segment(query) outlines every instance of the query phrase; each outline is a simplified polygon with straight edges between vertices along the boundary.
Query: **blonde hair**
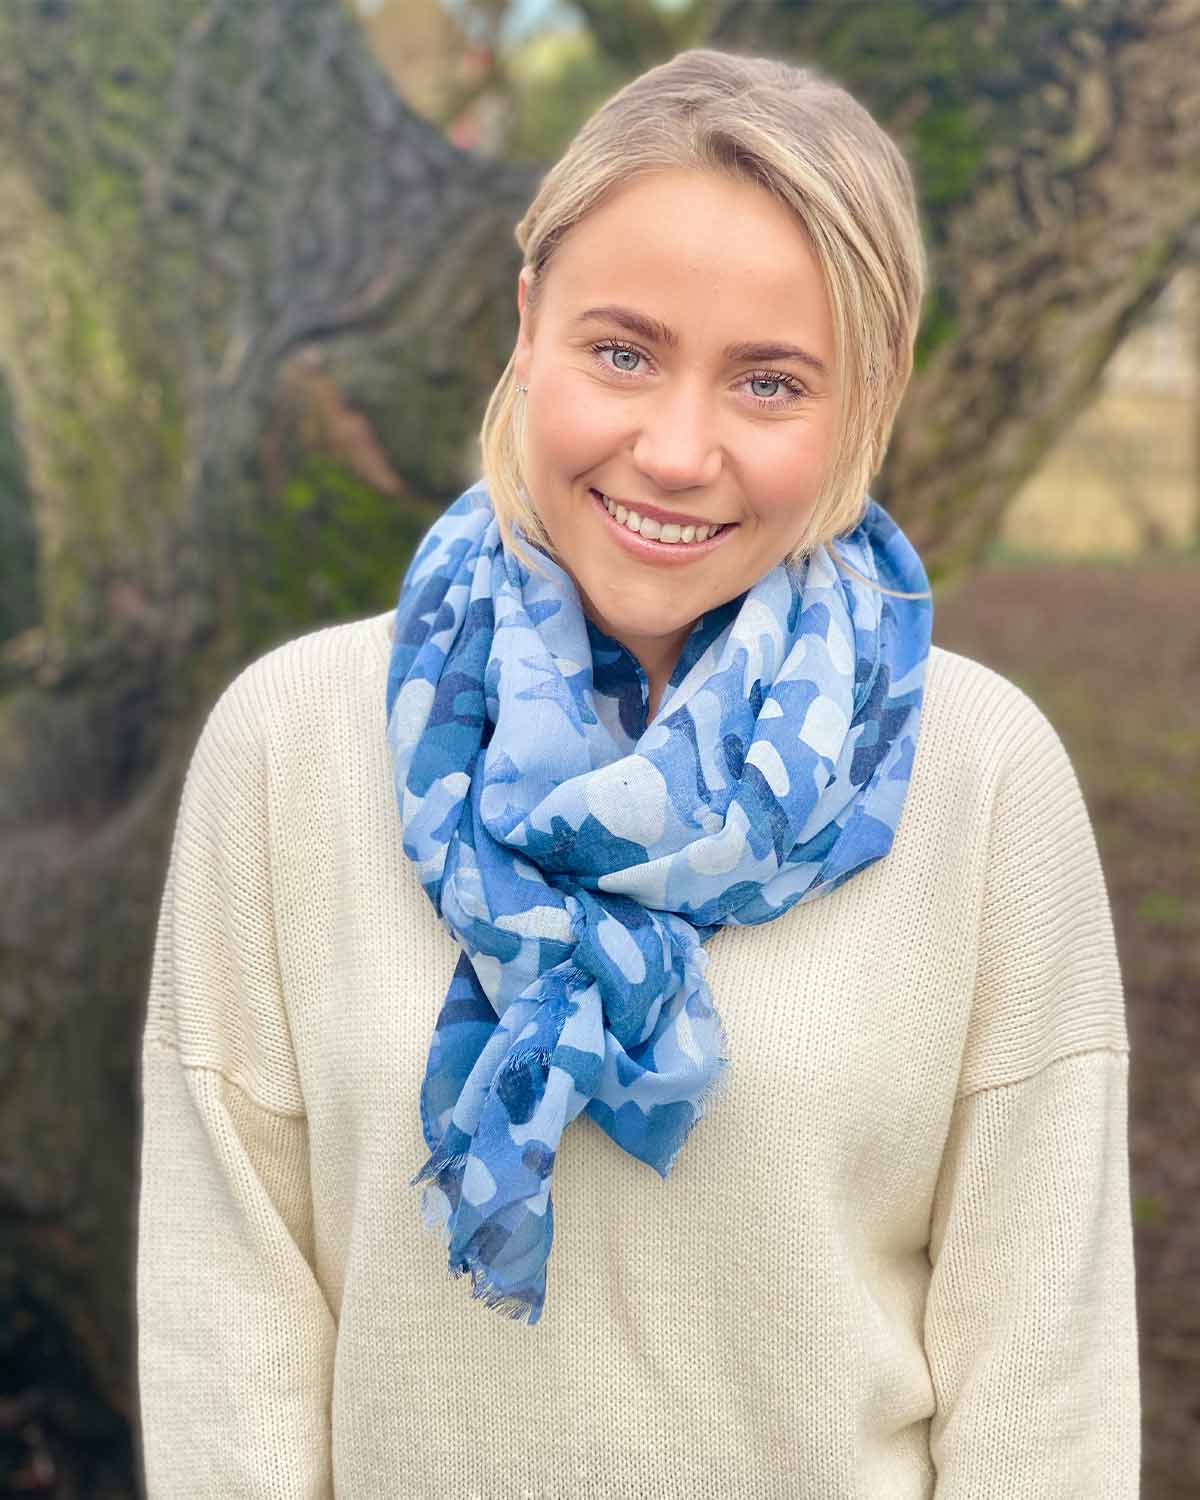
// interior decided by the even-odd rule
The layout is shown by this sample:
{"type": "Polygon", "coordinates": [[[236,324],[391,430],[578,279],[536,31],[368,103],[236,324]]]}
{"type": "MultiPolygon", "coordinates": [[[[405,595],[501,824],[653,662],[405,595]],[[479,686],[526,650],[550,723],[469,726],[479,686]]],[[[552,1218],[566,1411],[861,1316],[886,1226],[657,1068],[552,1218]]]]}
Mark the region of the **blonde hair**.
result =
{"type": "MultiPolygon", "coordinates": [[[[528,269],[527,311],[532,313],[555,250],[570,230],[614,189],[640,175],[680,167],[720,172],[762,186],[796,213],[821,267],[834,325],[838,414],[831,457],[803,534],[786,561],[793,562],[859,524],[865,508],[868,481],[880,467],[908,380],[926,276],[926,261],[911,173],[897,145],[849,93],[813,68],[710,49],[689,49],[642,74],[613,95],[583,125],[546,175],[514,233],[528,269]]],[[[515,349],[488,402],[480,431],[483,473],[505,542],[535,567],[513,536],[515,524],[532,543],[553,552],[522,476],[523,411],[514,376],[515,349]]]]}

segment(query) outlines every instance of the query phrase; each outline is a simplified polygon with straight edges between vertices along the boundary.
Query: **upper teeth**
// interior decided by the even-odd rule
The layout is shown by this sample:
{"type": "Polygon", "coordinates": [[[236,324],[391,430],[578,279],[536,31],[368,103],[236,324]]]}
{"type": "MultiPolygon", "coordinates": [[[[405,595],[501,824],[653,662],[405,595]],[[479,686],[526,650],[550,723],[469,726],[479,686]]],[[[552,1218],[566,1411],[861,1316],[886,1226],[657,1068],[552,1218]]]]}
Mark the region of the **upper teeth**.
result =
{"type": "Polygon", "coordinates": [[[674,523],[663,524],[652,518],[640,516],[637,512],[615,502],[607,496],[602,495],[603,503],[611,515],[629,530],[651,539],[666,543],[703,542],[720,529],[719,525],[681,525],[674,523]]]}

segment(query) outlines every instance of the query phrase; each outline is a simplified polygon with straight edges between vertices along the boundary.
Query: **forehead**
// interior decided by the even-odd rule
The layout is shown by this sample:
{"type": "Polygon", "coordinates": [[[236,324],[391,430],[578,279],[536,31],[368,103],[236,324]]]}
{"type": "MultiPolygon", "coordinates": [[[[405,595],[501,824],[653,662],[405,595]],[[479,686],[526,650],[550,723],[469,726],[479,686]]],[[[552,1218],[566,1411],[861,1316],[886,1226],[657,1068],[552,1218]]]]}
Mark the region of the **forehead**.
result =
{"type": "Polygon", "coordinates": [[[804,229],[792,211],[761,186],[711,172],[681,169],[636,178],[613,192],[568,232],[549,266],[545,307],[566,321],[590,306],[607,303],[631,304],[679,330],[683,341],[723,338],[732,329],[742,336],[805,335],[820,356],[832,359],[833,330],[821,270],[804,229]]]}

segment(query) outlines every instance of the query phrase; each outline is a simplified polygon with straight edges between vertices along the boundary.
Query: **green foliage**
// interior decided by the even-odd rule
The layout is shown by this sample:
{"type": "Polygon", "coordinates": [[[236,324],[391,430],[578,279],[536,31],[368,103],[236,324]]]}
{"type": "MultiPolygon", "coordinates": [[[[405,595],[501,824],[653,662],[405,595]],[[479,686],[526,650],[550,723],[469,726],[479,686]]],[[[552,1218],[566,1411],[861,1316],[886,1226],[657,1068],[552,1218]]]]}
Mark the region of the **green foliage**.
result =
{"type": "Polygon", "coordinates": [[[513,56],[509,69],[513,87],[514,122],[505,156],[516,162],[549,162],[561,153],[584,120],[603,102],[630,80],[628,72],[598,47],[590,32],[551,34],[533,40],[513,56]]]}
{"type": "Polygon", "coordinates": [[[0,378],[0,642],[35,624],[39,617],[36,538],[32,509],[32,500],[16,429],[9,390],[0,378]]]}
{"type": "Polygon", "coordinates": [[[359,414],[401,479],[416,496],[456,494],[462,489],[464,455],[474,451],[486,398],[501,370],[494,348],[510,348],[516,331],[515,256],[512,286],[506,280],[502,296],[489,286],[480,318],[457,335],[452,354],[439,342],[436,348],[429,334],[415,333],[380,343],[375,357],[386,364],[386,372],[372,381],[355,371],[331,369],[343,401],[359,414]]]}
{"type": "MultiPolygon", "coordinates": [[[[820,64],[850,86],[859,86],[882,71],[894,78],[912,78],[918,57],[922,71],[945,75],[953,71],[954,55],[949,24],[931,20],[927,6],[912,0],[891,0],[887,3],[841,6],[836,27],[825,37],[820,64]]],[[[797,24],[804,26],[803,6],[797,8],[797,24]]]]}
{"type": "Polygon", "coordinates": [[[1191,921],[1193,916],[1179,895],[1169,890],[1157,889],[1146,893],[1139,902],[1137,912],[1138,918],[1154,926],[1183,927],[1191,921]]]}
{"type": "MultiPolygon", "coordinates": [[[[989,106],[997,71],[1005,62],[979,38],[979,18],[972,6],[958,6],[937,12],[917,0],[888,1],[841,6],[829,31],[821,33],[815,62],[855,94],[903,145],[918,182],[923,210],[935,241],[939,240],[946,208],[969,197],[986,155],[989,106]]],[[[805,26],[819,26],[830,13],[824,8],[807,16],[798,8],[795,22],[783,25],[776,39],[784,54],[799,59],[809,55],[805,26]]]]}
{"type": "Polygon", "coordinates": [[[922,318],[914,348],[914,371],[920,371],[937,348],[953,339],[957,330],[957,317],[952,294],[944,284],[934,282],[929,286],[922,318]]]}
{"type": "Polygon", "coordinates": [[[969,195],[985,155],[985,143],[965,104],[950,101],[928,109],[917,119],[913,133],[917,173],[920,181],[924,206],[934,209],[964,199],[969,195]]]}
{"type": "Polygon", "coordinates": [[[1167,1216],[1166,1206],[1159,1197],[1151,1194],[1136,1194],[1132,1201],[1132,1221],[1139,1226],[1156,1226],[1162,1224],[1167,1216]]]}
{"type": "Polygon", "coordinates": [[[402,575],[416,545],[433,518],[434,510],[375,490],[327,455],[314,454],[288,479],[279,498],[265,516],[257,538],[262,567],[248,611],[257,640],[270,641],[330,621],[382,612],[394,603],[402,575]]]}

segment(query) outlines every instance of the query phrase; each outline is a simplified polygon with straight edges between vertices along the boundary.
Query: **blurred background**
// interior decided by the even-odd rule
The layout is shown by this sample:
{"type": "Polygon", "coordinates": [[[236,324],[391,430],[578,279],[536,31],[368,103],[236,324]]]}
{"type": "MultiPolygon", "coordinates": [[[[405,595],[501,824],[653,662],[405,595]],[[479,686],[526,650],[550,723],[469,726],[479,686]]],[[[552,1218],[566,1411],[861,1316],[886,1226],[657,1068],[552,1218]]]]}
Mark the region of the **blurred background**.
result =
{"type": "Polygon", "coordinates": [[[590,111],[635,74],[691,45],[811,60],[851,89],[902,144],[919,183],[932,271],[915,373],[875,496],[901,520],[935,579],[935,640],[995,667],[1033,695],[1067,742],[1095,823],[1118,929],[1132,1049],[1130,1134],[1144,1393],[1144,1491],[1149,1500],[1200,1495],[1200,1006],[1200,0],[778,0],[71,0],[0,5],[0,1495],[125,1498],[138,1495],[132,1305],[138,1150],[138,1054],[153,934],[182,776],[205,713],[242,663],[317,625],[390,609],[414,540],[478,472],[475,431],[515,335],[516,222],[543,171],[590,111]]]}

